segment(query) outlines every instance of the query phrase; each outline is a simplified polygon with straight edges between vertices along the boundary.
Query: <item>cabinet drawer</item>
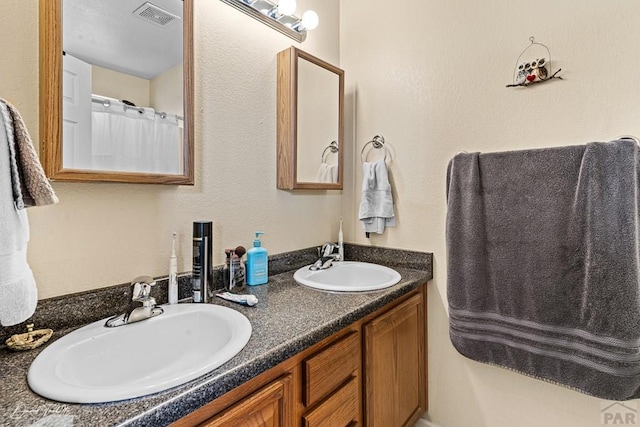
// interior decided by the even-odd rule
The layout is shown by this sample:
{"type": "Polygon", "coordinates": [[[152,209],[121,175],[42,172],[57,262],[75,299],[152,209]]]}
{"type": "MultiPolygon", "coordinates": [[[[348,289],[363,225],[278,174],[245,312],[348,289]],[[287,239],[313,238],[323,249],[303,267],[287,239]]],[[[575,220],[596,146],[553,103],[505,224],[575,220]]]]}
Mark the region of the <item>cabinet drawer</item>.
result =
{"type": "Polygon", "coordinates": [[[351,380],[312,411],[303,417],[304,423],[304,427],[343,427],[357,425],[359,418],[359,391],[357,378],[352,378],[351,380]]]}
{"type": "Polygon", "coordinates": [[[305,381],[304,388],[305,406],[311,406],[337,388],[340,384],[344,383],[359,367],[361,359],[361,351],[359,334],[355,331],[323,350],[319,353],[303,361],[304,377],[305,381]]]}

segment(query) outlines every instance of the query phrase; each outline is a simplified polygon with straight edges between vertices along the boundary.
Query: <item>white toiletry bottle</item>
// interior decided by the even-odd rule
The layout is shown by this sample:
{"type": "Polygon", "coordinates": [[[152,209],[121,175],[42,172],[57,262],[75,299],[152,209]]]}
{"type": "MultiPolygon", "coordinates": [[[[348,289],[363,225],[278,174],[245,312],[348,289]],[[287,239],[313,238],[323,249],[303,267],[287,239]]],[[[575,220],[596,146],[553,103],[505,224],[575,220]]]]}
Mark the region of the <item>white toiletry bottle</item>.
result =
{"type": "Polygon", "coordinates": [[[178,304],[178,294],[177,271],[177,259],[175,251],[176,236],[177,232],[173,232],[172,250],[169,265],[168,293],[168,300],[169,304],[178,304]]]}
{"type": "Polygon", "coordinates": [[[255,232],[255,239],[253,242],[253,247],[247,252],[246,273],[246,280],[248,285],[259,285],[267,283],[268,279],[268,254],[266,249],[261,246],[260,235],[265,234],[261,232],[255,232]]]}

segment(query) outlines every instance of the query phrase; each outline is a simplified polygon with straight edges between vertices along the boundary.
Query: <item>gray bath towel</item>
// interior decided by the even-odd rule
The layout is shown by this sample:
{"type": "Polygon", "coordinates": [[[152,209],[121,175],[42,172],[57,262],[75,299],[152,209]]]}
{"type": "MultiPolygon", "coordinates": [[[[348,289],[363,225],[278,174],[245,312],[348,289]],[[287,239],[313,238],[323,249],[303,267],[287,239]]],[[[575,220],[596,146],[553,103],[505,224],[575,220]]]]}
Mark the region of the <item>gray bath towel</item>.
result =
{"type": "Polygon", "coordinates": [[[606,143],[595,143],[579,146],[485,154],[459,154],[449,162],[447,182],[448,210],[447,214],[448,298],[450,313],[450,335],[453,345],[461,354],[478,361],[498,365],[532,376],[561,384],[604,399],[623,400],[640,397],[640,376],[639,193],[640,149],[631,139],[606,143]]]}

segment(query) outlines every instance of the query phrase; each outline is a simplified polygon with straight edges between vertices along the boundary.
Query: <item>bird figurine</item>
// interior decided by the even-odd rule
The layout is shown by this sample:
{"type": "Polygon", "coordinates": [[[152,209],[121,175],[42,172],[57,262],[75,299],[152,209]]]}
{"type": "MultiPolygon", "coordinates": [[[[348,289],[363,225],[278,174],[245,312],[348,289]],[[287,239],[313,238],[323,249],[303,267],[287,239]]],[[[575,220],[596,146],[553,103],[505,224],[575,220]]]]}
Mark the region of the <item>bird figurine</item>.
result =
{"type": "Polygon", "coordinates": [[[525,69],[525,64],[523,63],[518,66],[518,74],[517,74],[515,83],[521,85],[519,84],[523,84],[526,82],[526,78],[528,73],[525,69]]]}
{"type": "Polygon", "coordinates": [[[548,76],[548,71],[546,67],[547,63],[546,58],[536,59],[536,65],[532,70],[532,74],[535,74],[537,80],[545,80],[548,76]]]}
{"type": "Polygon", "coordinates": [[[530,62],[523,63],[518,66],[518,71],[515,82],[518,85],[527,85],[534,82],[544,80],[548,77],[548,70],[546,67],[548,63],[544,57],[530,62]]]}

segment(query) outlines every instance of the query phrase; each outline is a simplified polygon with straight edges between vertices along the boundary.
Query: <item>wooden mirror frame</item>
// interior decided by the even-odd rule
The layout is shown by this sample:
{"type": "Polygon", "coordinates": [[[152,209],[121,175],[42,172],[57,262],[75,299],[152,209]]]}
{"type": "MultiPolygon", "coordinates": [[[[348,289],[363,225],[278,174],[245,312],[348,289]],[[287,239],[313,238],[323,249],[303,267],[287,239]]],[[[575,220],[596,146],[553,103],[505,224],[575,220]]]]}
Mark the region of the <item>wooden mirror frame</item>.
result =
{"type": "Polygon", "coordinates": [[[277,62],[277,188],[285,190],[301,189],[338,190],[343,190],[344,150],[344,71],[314,56],[292,46],[288,49],[278,53],[277,62]],[[339,77],[338,138],[338,183],[298,182],[297,177],[297,156],[298,140],[297,133],[298,95],[297,91],[298,81],[298,58],[304,59],[335,74],[339,77]]]}
{"type": "Polygon", "coordinates": [[[54,181],[70,181],[83,182],[90,181],[194,185],[194,95],[193,84],[194,80],[193,53],[193,0],[183,0],[183,104],[184,110],[183,159],[183,174],[179,175],[110,171],[96,171],[64,168],[62,162],[63,141],[62,136],[62,0],[39,0],[39,86],[40,106],[39,110],[40,126],[40,158],[47,177],[54,181]]]}

